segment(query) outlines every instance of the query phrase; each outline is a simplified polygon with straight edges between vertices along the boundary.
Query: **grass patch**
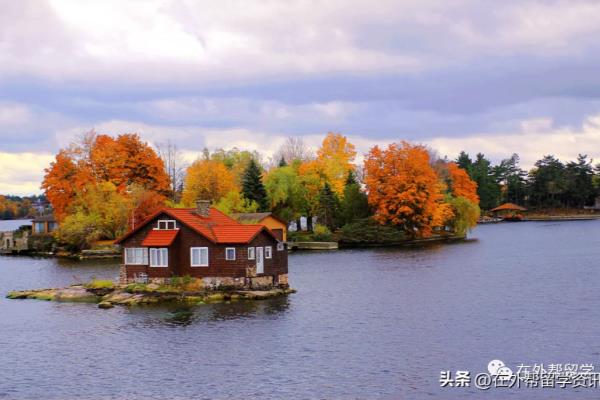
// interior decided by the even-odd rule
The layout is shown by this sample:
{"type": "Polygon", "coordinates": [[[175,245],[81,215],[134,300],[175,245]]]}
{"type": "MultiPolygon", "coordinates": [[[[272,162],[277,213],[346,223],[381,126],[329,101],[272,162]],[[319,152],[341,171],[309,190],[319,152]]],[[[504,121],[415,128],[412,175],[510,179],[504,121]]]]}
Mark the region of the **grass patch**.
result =
{"type": "Polygon", "coordinates": [[[114,289],[115,286],[113,282],[109,280],[102,280],[92,279],[92,280],[84,285],[86,289],[114,289]]]}

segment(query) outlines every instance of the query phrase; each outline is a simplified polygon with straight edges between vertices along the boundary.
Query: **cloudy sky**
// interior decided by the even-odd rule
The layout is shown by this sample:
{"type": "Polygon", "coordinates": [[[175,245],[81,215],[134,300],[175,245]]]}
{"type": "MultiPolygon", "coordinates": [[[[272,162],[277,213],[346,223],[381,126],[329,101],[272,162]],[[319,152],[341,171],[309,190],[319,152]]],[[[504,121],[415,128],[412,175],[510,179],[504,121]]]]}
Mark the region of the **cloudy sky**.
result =
{"type": "Polygon", "coordinates": [[[287,136],[302,136],[307,144],[316,146],[328,130],[348,135],[362,154],[372,145],[404,140],[426,143],[453,159],[462,148],[472,153],[480,151],[497,161],[517,151],[526,167],[545,154],[554,154],[565,161],[583,152],[600,160],[600,1],[431,1],[427,0],[369,1],[168,1],[0,0],[0,193],[23,194],[38,193],[43,171],[58,150],[78,135],[93,128],[102,133],[138,132],[152,144],[172,139],[192,158],[204,147],[238,147],[256,149],[269,156],[287,136]]]}

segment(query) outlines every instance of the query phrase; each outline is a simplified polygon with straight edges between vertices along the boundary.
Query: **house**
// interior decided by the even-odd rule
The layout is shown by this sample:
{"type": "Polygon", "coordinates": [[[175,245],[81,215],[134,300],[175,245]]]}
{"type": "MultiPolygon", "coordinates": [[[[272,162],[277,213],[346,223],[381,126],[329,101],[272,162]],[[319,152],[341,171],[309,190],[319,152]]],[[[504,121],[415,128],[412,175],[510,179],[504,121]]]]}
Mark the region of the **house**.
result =
{"type": "Polygon", "coordinates": [[[55,218],[53,214],[50,214],[37,217],[32,220],[32,235],[37,235],[48,234],[53,232],[58,229],[58,223],[55,218]]]}
{"type": "Polygon", "coordinates": [[[227,286],[245,288],[257,288],[288,285],[287,247],[263,224],[242,224],[210,206],[210,201],[199,200],[196,208],[165,208],[151,216],[115,242],[123,248],[123,263],[121,269],[121,283],[143,281],[163,282],[174,276],[189,276],[203,279],[206,286],[210,287],[227,286]]]}
{"type": "Polygon", "coordinates": [[[247,224],[252,223],[265,225],[268,228],[274,233],[279,240],[287,241],[287,229],[288,225],[287,222],[270,212],[264,212],[260,213],[237,213],[231,214],[232,217],[242,223],[247,224]]]}

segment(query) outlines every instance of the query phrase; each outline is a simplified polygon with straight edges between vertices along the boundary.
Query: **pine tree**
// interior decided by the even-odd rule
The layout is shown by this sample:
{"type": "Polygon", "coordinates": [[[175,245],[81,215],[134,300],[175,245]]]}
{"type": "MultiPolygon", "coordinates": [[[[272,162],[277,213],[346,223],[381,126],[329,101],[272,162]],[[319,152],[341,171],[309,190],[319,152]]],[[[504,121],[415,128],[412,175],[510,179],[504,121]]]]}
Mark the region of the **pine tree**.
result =
{"type": "Polygon", "coordinates": [[[360,186],[356,181],[352,173],[350,171],[344,191],[344,196],[341,205],[341,224],[347,224],[352,222],[355,220],[366,218],[370,215],[370,211],[367,194],[362,191],[360,186]]]}
{"type": "Polygon", "coordinates": [[[337,223],[339,211],[339,201],[337,196],[327,181],[319,193],[319,204],[318,217],[320,222],[328,227],[333,232],[337,227],[337,223]]]}
{"type": "Polygon", "coordinates": [[[355,173],[351,170],[350,170],[347,175],[345,186],[348,187],[349,185],[358,184],[355,173]]]}
{"type": "Polygon", "coordinates": [[[279,159],[278,167],[284,167],[288,165],[284,157],[282,156],[280,160],[279,159]]]}
{"type": "Polygon", "coordinates": [[[242,177],[242,193],[243,197],[249,200],[254,201],[259,205],[259,211],[268,211],[268,205],[267,194],[262,179],[261,169],[254,159],[251,159],[242,177]]]}

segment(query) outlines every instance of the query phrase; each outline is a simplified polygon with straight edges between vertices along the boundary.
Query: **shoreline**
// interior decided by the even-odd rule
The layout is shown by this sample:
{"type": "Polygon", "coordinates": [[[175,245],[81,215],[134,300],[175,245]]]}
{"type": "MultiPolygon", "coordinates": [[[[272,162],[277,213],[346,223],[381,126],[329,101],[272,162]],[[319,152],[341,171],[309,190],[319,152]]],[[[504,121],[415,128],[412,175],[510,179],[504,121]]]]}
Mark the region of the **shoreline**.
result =
{"type": "Polygon", "coordinates": [[[105,309],[112,308],[116,305],[131,306],[170,303],[182,303],[188,305],[197,305],[235,301],[256,300],[261,300],[274,297],[286,296],[297,291],[288,287],[251,290],[251,289],[195,290],[191,291],[172,286],[146,285],[134,284],[102,288],[90,288],[80,284],[75,284],[64,288],[53,288],[15,291],[11,291],[4,297],[15,300],[30,299],[48,301],[97,304],[98,308],[105,309]]]}

